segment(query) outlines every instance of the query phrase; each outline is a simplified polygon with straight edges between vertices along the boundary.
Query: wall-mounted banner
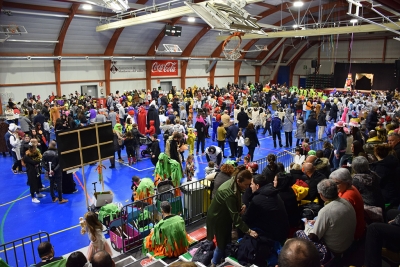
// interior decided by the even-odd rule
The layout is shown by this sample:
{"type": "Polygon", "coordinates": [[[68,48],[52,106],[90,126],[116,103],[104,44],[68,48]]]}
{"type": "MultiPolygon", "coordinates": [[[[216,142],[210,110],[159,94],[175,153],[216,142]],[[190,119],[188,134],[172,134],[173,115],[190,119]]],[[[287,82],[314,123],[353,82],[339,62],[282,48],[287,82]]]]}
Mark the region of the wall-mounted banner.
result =
{"type": "Polygon", "coordinates": [[[117,63],[116,61],[112,61],[112,65],[110,69],[110,70],[114,75],[117,72],[146,72],[144,71],[146,70],[142,69],[132,66],[121,66],[117,67],[116,65],[117,63]]]}
{"type": "Polygon", "coordinates": [[[152,61],[151,71],[151,75],[154,76],[177,76],[178,74],[178,60],[155,60],[157,61],[152,61]]]}

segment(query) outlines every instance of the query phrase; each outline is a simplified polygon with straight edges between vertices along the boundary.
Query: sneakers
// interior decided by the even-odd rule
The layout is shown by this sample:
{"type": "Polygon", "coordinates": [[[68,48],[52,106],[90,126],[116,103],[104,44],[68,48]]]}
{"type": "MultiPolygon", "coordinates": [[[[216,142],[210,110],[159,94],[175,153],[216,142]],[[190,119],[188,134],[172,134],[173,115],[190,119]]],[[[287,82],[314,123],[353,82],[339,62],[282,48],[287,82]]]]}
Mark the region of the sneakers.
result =
{"type": "Polygon", "coordinates": [[[117,160],[121,163],[122,163],[125,161],[121,158],[117,160]]]}
{"type": "Polygon", "coordinates": [[[45,197],[45,194],[37,193],[36,196],[37,198],[41,198],[45,197]]]}
{"type": "Polygon", "coordinates": [[[63,200],[59,201],[59,204],[63,204],[68,202],[68,199],[61,199],[63,200]]]}
{"type": "Polygon", "coordinates": [[[71,193],[77,193],[78,191],[78,189],[76,189],[71,193]]]}
{"type": "Polygon", "coordinates": [[[382,248],[382,258],[386,259],[387,260],[392,263],[396,264],[396,265],[400,263],[400,253],[398,252],[394,252],[389,250],[385,248],[382,248]]]}
{"type": "Polygon", "coordinates": [[[40,201],[36,198],[32,198],[32,202],[35,203],[40,203],[40,201]]]}
{"type": "Polygon", "coordinates": [[[13,170],[11,171],[15,174],[18,174],[18,170],[13,170]]]}
{"type": "Polygon", "coordinates": [[[60,199],[56,198],[55,198],[51,201],[54,203],[58,201],[60,199]]]}

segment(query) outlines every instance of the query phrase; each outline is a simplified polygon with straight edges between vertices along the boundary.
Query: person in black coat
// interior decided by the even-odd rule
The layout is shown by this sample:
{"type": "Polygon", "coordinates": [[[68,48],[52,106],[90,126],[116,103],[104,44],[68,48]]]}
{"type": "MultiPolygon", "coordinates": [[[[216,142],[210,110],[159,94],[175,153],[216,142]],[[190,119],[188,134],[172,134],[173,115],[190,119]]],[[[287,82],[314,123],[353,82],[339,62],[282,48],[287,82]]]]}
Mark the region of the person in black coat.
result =
{"type": "Polygon", "coordinates": [[[199,153],[199,147],[201,143],[201,149],[203,156],[205,152],[205,139],[208,133],[206,132],[207,130],[206,124],[200,114],[197,114],[195,126],[195,128],[197,132],[196,154],[197,156],[199,153]]]}
{"type": "Polygon", "coordinates": [[[310,115],[308,119],[306,121],[306,132],[308,137],[310,141],[315,141],[316,139],[316,132],[317,124],[318,124],[316,119],[315,119],[314,115],[310,115]]]}
{"type": "Polygon", "coordinates": [[[149,109],[148,108],[147,119],[147,128],[150,128],[150,121],[152,120],[154,121],[154,125],[156,132],[157,135],[161,134],[160,125],[160,121],[158,112],[154,105],[151,105],[149,109]]]}
{"type": "Polygon", "coordinates": [[[245,112],[243,107],[242,107],[240,112],[239,112],[237,116],[238,126],[239,128],[243,129],[247,127],[249,119],[249,117],[246,112],[245,112]]]}
{"type": "Polygon", "coordinates": [[[300,217],[296,195],[292,189],[293,181],[293,177],[289,174],[285,174],[284,172],[280,172],[275,176],[274,181],[274,187],[279,191],[279,195],[284,203],[285,207],[288,217],[290,227],[296,227],[299,225],[300,217]]]}
{"type": "Polygon", "coordinates": [[[151,153],[151,162],[155,167],[158,161],[158,157],[160,153],[160,149],[159,142],[157,138],[158,137],[157,134],[155,134],[151,136],[152,143],[151,146],[150,155],[151,153]]]}
{"type": "Polygon", "coordinates": [[[378,108],[374,106],[371,111],[367,116],[366,121],[366,126],[369,131],[374,130],[377,125],[378,121],[378,114],[377,112],[378,108]]]}
{"type": "Polygon", "coordinates": [[[261,231],[257,230],[260,235],[262,234],[275,241],[282,243],[286,240],[289,230],[289,222],[284,203],[279,195],[279,191],[273,185],[273,181],[274,177],[271,176],[267,177],[261,175],[257,175],[253,177],[250,187],[253,193],[250,199],[250,203],[243,216],[243,221],[252,229],[260,229],[261,231]]]}
{"type": "Polygon", "coordinates": [[[308,184],[309,188],[308,195],[303,199],[313,201],[317,198],[320,205],[323,205],[324,203],[319,194],[317,188],[318,183],[324,179],[328,179],[324,175],[316,171],[315,168],[312,163],[308,163],[306,161],[303,165],[303,171],[305,175],[305,182],[308,184]]]}
{"type": "Polygon", "coordinates": [[[228,141],[230,148],[231,153],[230,158],[235,158],[237,157],[238,143],[236,142],[235,141],[238,135],[239,129],[240,128],[236,125],[235,125],[233,120],[230,121],[230,125],[227,129],[227,133],[226,138],[228,141]]]}
{"type": "Polygon", "coordinates": [[[250,155],[250,160],[253,161],[254,153],[255,149],[258,145],[259,148],[260,144],[257,135],[256,131],[255,131],[253,123],[249,123],[247,127],[246,126],[245,137],[250,139],[250,144],[251,145],[247,146],[248,150],[248,154],[250,155]]]}
{"type": "Polygon", "coordinates": [[[336,122],[338,114],[337,115],[338,111],[338,108],[336,104],[332,101],[331,107],[329,111],[329,114],[330,120],[334,120],[334,122],[336,122]]]}

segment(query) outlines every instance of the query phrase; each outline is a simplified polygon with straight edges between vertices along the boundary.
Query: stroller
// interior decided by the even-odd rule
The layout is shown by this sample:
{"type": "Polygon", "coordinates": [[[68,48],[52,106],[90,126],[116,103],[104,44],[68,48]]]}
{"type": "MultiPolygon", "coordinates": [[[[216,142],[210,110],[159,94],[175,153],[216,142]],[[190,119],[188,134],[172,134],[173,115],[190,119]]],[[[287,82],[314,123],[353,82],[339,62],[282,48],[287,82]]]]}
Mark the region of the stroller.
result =
{"type": "Polygon", "coordinates": [[[151,150],[152,140],[151,141],[150,137],[146,136],[147,137],[140,137],[140,145],[143,146],[141,145],[146,145],[146,148],[141,151],[141,155],[142,157],[146,157],[146,155],[150,155],[151,150]]]}
{"type": "Polygon", "coordinates": [[[174,186],[171,180],[163,180],[165,181],[160,181],[157,186],[157,193],[158,195],[157,200],[162,201],[170,200],[170,199],[174,198],[174,186]]]}

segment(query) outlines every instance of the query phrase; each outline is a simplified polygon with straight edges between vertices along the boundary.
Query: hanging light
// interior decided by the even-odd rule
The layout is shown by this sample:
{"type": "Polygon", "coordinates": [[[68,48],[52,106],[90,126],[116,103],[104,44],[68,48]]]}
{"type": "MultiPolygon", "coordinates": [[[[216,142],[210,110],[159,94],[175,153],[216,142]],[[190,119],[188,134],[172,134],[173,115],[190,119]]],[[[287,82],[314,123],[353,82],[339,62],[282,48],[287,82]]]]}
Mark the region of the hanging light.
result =
{"type": "Polygon", "coordinates": [[[351,19],[350,22],[351,23],[355,24],[356,23],[359,21],[356,19],[351,19]]]}
{"type": "Polygon", "coordinates": [[[87,10],[92,10],[92,5],[88,4],[84,4],[83,6],[82,4],[82,9],[87,10]]]}
{"type": "Polygon", "coordinates": [[[293,6],[296,7],[301,7],[305,4],[301,1],[295,1],[294,3],[293,1],[293,6]]]}

